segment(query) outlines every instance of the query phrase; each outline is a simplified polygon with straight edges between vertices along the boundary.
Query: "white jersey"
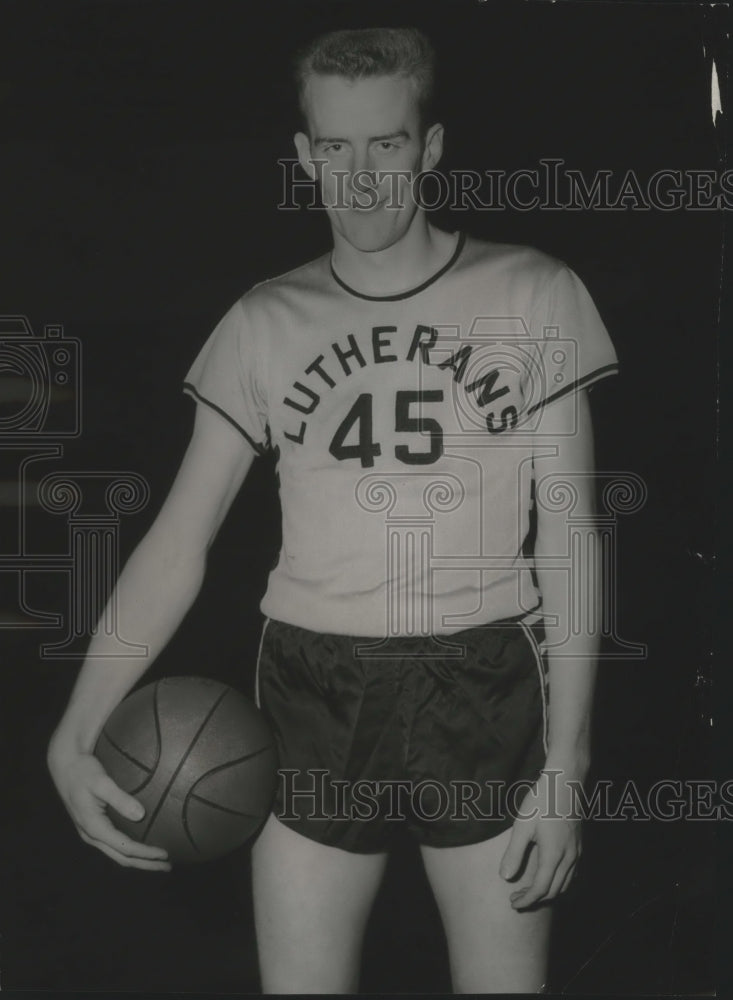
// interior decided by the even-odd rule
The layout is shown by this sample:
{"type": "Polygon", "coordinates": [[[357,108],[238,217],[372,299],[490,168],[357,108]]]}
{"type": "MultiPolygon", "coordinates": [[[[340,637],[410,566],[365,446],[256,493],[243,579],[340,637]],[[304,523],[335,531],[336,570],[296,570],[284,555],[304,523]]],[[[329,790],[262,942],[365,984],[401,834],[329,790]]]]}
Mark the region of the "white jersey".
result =
{"type": "Polygon", "coordinates": [[[207,340],[185,378],[184,390],[231,421],[257,451],[275,450],[283,519],[282,548],[260,606],[264,615],[315,631],[367,636],[446,634],[535,609],[541,601],[533,580],[531,555],[523,552],[531,508],[532,450],[547,404],[618,370],[616,353],[591,298],[577,276],[565,264],[531,248],[494,244],[460,236],[451,260],[429,280],[402,295],[366,296],[347,286],[333,270],[330,254],[253,288],[229,310],[207,340]]]}

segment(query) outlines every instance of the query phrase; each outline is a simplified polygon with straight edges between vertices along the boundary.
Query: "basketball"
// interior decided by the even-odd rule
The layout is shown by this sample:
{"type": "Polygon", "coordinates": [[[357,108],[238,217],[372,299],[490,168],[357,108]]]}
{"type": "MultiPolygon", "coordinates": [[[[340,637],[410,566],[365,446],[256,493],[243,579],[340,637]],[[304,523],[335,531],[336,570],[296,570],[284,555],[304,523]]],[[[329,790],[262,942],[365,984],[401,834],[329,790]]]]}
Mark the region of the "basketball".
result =
{"type": "Polygon", "coordinates": [[[95,754],[113,781],[140,801],[147,811],[141,821],[131,821],[109,807],[108,816],[118,829],[138,841],[165,848],[172,863],[197,863],[223,856],[248,840],[259,828],[268,814],[276,782],[277,756],[272,735],[260,711],[238,691],[216,680],[184,676],[163,679],[133,692],[111,713],[96,743],[95,754]]]}

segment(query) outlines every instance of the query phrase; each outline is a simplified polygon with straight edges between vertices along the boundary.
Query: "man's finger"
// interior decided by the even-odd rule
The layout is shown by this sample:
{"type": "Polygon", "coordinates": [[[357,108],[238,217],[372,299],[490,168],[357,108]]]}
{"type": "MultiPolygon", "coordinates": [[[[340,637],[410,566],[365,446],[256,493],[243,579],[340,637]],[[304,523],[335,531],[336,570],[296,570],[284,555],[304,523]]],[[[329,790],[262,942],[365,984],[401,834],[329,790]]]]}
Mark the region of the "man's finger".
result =
{"type": "Polygon", "coordinates": [[[558,867],[551,884],[544,898],[544,899],[549,900],[556,898],[563,891],[563,887],[569,879],[572,873],[575,863],[575,857],[564,859],[558,867]]]}
{"type": "Polygon", "coordinates": [[[103,844],[127,858],[141,858],[151,860],[163,860],[167,858],[167,853],[164,849],[140,842],[126,836],[115,828],[105,816],[99,815],[84,824],[84,830],[94,842],[96,846],[103,844]]]}
{"type": "Polygon", "coordinates": [[[100,778],[94,789],[96,795],[120,814],[131,821],[139,821],[145,816],[145,810],[142,804],[132,796],[120,789],[111,778],[105,776],[100,778]]]}
{"type": "Polygon", "coordinates": [[[530,884],[510,896],[510,900],[515,908],[525,908],[534,904],[546,894],[551,884],[560,859],[560,856],[545,857],[544,860],[540,854],[540,863],[533,879],[530,884]]]}
{"type": "Polygon", "coordinates": [[[170,871],[171,867],[170,863],[165,861],[154,861],[141,858],[136,858],[123,855],[103,843],[99,842],[90,841],[90,843],[121,866],[153,871],[170,871]]]}
{"type": "Polygon", "coordinates": [[[564,879],[559,891],[558,895],[565,893],[575,877],[577,873],[577,859],[576,862],[571,866],[564,879]]]}
{"type": "Polygon", "coordinates": [[[514,824],[509,844],[500,862],[499,871],[502,878],[509,880],[515,876],[519,870],[531,837],[531,829],[527,823],[517,820],[514,824]]]}

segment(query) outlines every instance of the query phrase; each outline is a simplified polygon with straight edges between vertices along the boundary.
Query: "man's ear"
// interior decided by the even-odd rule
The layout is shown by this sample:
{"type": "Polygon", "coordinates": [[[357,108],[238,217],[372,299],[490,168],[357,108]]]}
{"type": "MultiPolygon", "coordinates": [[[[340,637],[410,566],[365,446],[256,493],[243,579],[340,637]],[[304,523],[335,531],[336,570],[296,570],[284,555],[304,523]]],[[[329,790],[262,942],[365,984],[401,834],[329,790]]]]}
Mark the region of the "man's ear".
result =
{"type": "Polygon", "coordinates": [[[436,167],[441,158],[443,150],[443,141],[444,129],[441,123],[436,123],[429,128],[426,134],[422,159],[421,167],[423,171],[428,171],[436,167]]]}
{"type": "Polygon", "coordinates": [[[299,162],[301,166],[311,180],[316,180],[316,168],[311,159],[310,142],[307,136],[303,132],[299,132],[294,135],[294,140],[299,162]]]}

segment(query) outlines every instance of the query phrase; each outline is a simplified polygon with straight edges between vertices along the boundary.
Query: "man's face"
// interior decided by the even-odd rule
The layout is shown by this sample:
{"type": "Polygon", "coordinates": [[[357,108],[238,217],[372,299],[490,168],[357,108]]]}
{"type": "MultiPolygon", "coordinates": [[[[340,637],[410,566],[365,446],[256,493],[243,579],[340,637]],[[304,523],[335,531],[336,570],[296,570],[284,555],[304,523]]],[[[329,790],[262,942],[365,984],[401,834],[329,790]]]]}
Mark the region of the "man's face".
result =
{"type": "Polygon", "coordinates": [[[414,82],[403,76],[370,77],[353,81],[337,76],[312,75],[306,84],[305,105],[309,135],[297,133],[295,141],[301,163],[310,176],[320,179],[322,198],[334,231],[359,250],[367,252],[379,251],[396,243],[406,232],[417,210],[410,185],[398,172],[414,177],[419,171],[432,168],[440,157],[442,128],[435,124],[424,137],[420,129],[419,111],[414,82]]]}

